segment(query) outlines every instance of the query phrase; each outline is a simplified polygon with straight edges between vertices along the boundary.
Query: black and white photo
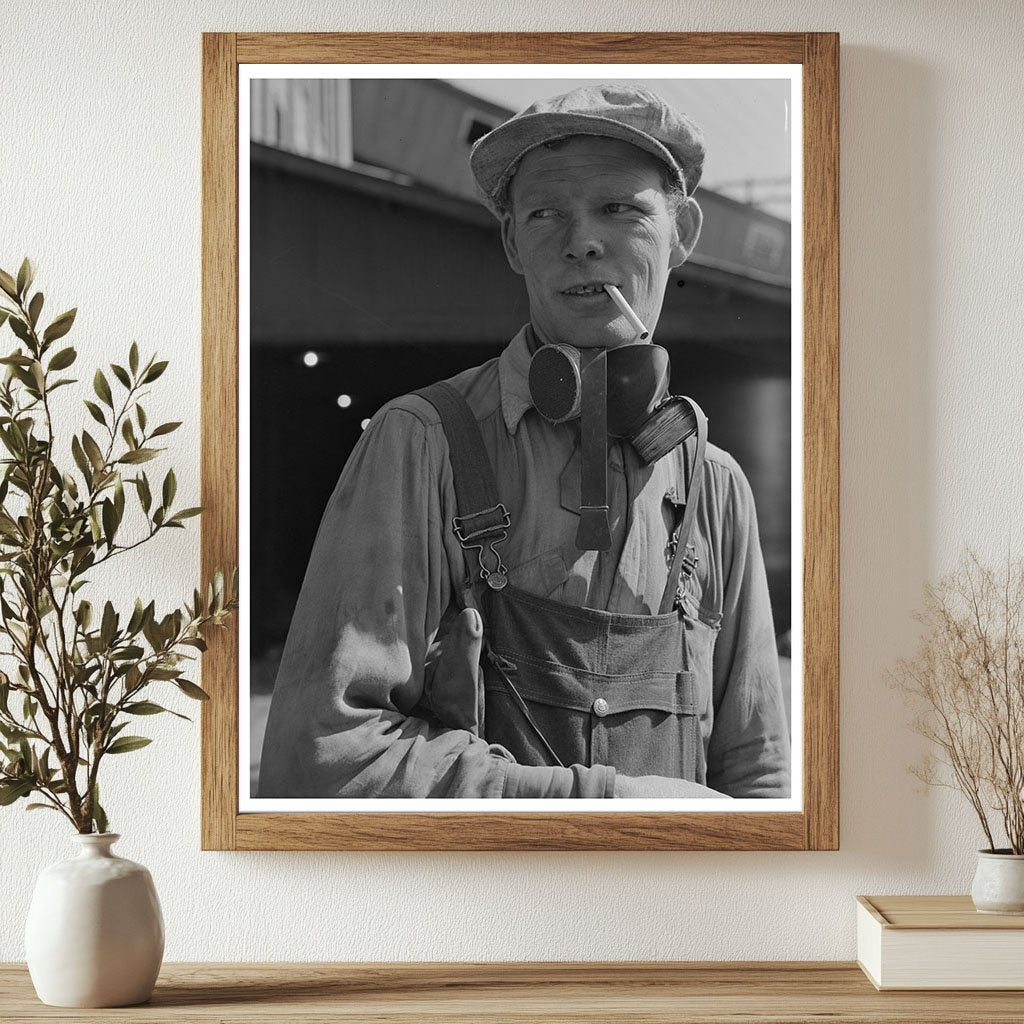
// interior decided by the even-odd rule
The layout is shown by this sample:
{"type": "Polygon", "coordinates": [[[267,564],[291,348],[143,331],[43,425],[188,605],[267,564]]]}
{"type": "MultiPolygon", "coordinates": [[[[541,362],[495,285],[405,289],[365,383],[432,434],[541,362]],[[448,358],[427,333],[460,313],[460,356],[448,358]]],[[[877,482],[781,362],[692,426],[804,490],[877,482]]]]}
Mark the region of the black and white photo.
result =
{"type": "Polygon", "coordinates": [[[715,77],[691,68],[656,79],[254,77],[249,84],[247,275],[243,288],[240,492],[248,592],[241,671],[249,731],[248,796],[251,808],[421,806],[636,807],[730,810],[799,806],[800,661],[799,330],[800,263],[790,227],[800,220],[792,128],[799,81],[780,75],[715,77]]]}

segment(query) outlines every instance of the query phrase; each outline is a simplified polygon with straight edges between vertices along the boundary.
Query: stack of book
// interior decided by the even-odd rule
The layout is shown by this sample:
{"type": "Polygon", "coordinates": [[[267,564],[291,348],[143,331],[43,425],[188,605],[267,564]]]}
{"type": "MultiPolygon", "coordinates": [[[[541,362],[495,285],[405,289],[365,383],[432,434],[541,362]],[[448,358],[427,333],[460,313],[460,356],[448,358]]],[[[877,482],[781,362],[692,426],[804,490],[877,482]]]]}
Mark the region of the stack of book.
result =
{"type": "Polygon", "coordinates": [[[994,915],[977,913],[969,896],[859,896],[857,912],[858,962],[877,989],[1024,989],[1024,915],[994,915]]]}

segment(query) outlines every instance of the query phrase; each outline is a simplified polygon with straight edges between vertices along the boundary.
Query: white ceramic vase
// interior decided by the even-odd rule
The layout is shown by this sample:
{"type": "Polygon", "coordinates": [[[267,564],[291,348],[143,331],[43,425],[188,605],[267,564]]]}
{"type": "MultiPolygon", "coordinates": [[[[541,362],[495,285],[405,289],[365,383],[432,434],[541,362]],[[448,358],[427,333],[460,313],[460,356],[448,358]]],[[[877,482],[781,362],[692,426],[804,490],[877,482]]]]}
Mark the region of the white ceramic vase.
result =
{"type": "Polygon", "coordinates": [[[112,854],[111,847],[120,837],[112,833],[73,836],[81,848],[78,856],[50,866],[41,872],[33,895],[26,926],[26,960],[39,999],[48,1005],[70,1007],[112,1007],[139,1004],[151,996],[162,962],[164,942],[163,918],[151,875],[145,867],[112,854]]]}
{"type": "Polygon", "coordinates": [[[971,891],[972,899],[977,910],[983,913],[1024,915],[1024,855],[1002,851],[979,851],[977,868],[971,891]]]}

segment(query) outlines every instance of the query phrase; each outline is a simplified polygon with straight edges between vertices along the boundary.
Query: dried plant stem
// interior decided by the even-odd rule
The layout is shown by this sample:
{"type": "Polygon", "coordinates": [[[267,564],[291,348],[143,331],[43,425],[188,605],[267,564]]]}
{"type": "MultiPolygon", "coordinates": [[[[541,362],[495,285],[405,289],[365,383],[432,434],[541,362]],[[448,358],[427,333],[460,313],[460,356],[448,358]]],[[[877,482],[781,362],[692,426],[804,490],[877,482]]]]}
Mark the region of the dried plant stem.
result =
{"type": "Polygon", "coordinates": [[[1024,853],[1024,592],[1024,562],[1008,559],[1004,575],[983,566],[973,553],[969,553],[962,566],[933,587],[926,587],[925,608],[916,618],[924,627],[915,657],[898,662],[894,680],[919,710],[912,727],[938,747],[941,770],[930,755],[911,771],[929,785],[951,785],[963,793],[977,815],[990,850],[996,850],[996,836],[1001,833],[1013,853],[1024,853]]]}

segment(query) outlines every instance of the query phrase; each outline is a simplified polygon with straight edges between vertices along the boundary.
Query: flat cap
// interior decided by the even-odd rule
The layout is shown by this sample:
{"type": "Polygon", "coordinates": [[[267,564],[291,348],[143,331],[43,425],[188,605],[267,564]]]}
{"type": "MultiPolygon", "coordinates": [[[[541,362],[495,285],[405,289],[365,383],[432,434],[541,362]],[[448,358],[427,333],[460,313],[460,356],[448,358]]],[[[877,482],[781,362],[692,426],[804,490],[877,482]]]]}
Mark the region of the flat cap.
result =
{"type": "Polygon", "coordinates": [[[548,142],[576,135],[602,136],[627,142],[653,155],[665,164],[688,195],[692,193],[700,178],[704,157],[703,134],[695,122],[670,106],[659,96],[645,88],[625,83],[607,83],[582,87],[552,98],[536,102],[480,138],[473,147],[470,157],[471,170],[487,204],[496,212],[500,206],[503,194],[520,160],[531,150],[548,142]]]}

